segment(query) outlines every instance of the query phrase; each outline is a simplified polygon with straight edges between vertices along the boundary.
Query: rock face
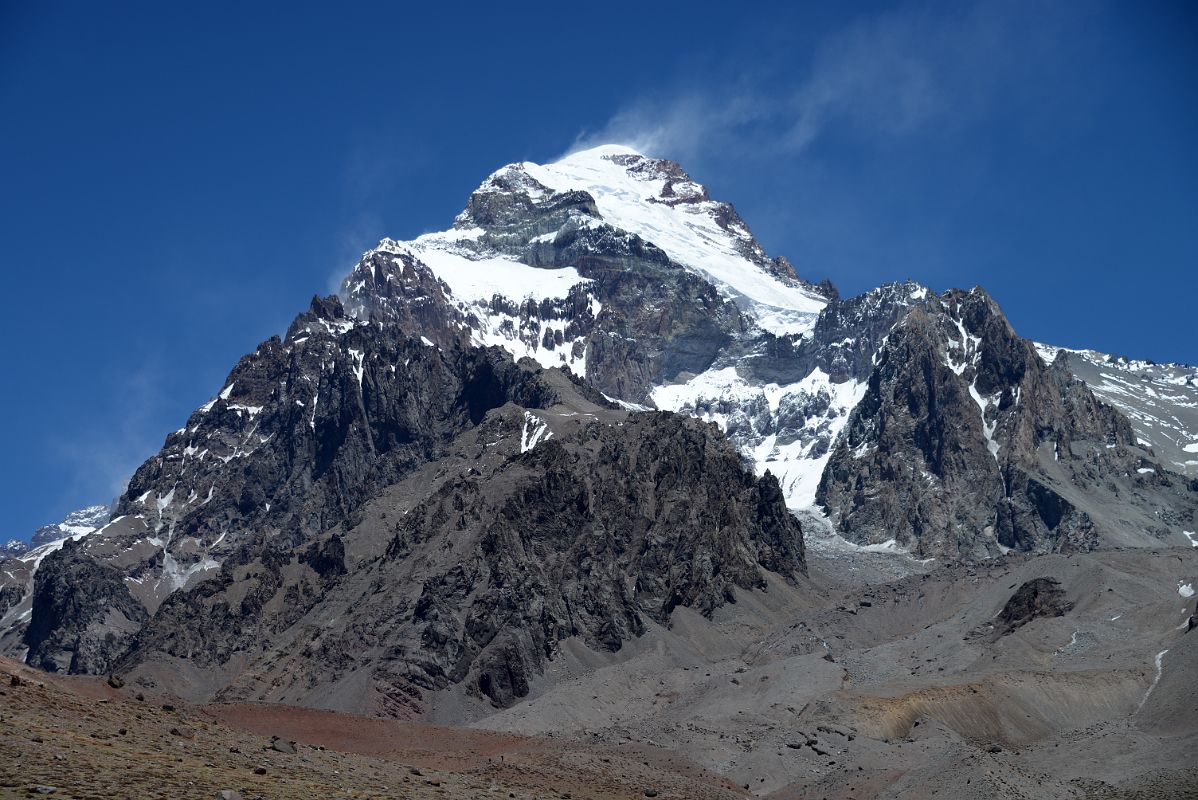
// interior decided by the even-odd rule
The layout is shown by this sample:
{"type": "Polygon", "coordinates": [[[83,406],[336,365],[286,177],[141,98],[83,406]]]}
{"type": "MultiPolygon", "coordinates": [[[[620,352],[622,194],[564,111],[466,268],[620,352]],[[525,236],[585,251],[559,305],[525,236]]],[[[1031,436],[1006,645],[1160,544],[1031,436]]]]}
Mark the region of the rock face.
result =
{"type": "Polygon", "coordinates": [[[802,533],[797,520],[787,512],[775,478],[755,478],[717,429],[670,413],[610,411],[576,396],[540,415],[511,404],[495,411],[460,446],[468,454],[481,444],[491,460],[464,471],[449,466],[432,492],[410,505],[385,496],[370,504],[363,521],[344,535],[356,550],[373,541],[380,554],[346,576],[341,536],[290,553],[273,542],[244,568],[228,570],[191,592],[173,595],[144,630],[122,668],[161,679],[153,664],[179,658],[223,676],[234,659],[251,659],[220,695],[227,699],[282,699],[278,685],[303,695],[343,680],[370,678],[349,703],[357,709],[401,715],[423,710],[425,693],[457,685],[502,707],[525,695],[561,640],[575,636],[592,649],[614,651],[652,624],[669,625],[672,611],[682,605],[708,615],[742,589],[763,588],[767,570],[797,581],[805,572],[802,533]],[[318,622],[326,614],[341,620],[333,631],[318,622]]]}
{"type": "Polygon", "coordinates": [[[79,543],[68,541],[61,549],[42,563],[34,579],[33,606],[36,611],[23,639],[28,648],[27,663],[48,671],[99,674],[107,671],[115,657],[123,653],[130,637],[148,617],[145,608],[131,596],[123,581],[124,575],[116,568],[85,556],[79,543]]]}
{"type": "Polygon", "coordinates": [[[0,556],[4,568],[0,572],[0,652],[27,652],[24,640],[31,618],[34,592],[34,579],[37,568],[46,557],[63,546],[65,542],[86,537],[108,521],[112,508],[108,505],[97,505],[78,510],[67,515],[62,522],[41,527],[35,533],[29,546],[17,539],[10,543],[0,556]]]}
{"type": "MultiPolygon", "coordinates": [[[[356,325],[344,317],[336,298],[318,301],[293,324],[285,343],[273,338],[237,365],[221,395],[195,413],[185,428],[169,437],[161,453],[137,470],[117,508],[118,520],[97,534],[43,558],[33,598],[34,622],[24,636],[30,658],[61,669],[100,670],[169,594],[217,573],[223,562],[242,563],[264,540],[286,549],[303,545],[346,519],[377,492],[420,464],[436,459],[457,434],[479,423],[489,409],[514,400],[534,408],[554,401],[555,391],[500,351],[474,348],[440,350],[405,337],[397,329],[356,325]],[[96,567],[94,595],[63,597],[69,577],[89,563],[96,567]],[[133,623],[96,624],[112,606],[133,623]],[[87,659],[65,659],[66,651],[99,653],[87,659]]],[[[327,547],[307,556],[317,570],[327,572],[339,557],[327,547]]]]}
{"type": "MultiPolygon", "coordinates": [[[[220,395],[193,415],[185,428],[169,436],[159,457],[146,462],[134,475],[116,513],[145,518],[175,564],[168,577],[181,587],[196,572],[215,571],[221,559],[246,542],[226,536],[231,530],[257,529],[259,536],[282,537],[297,545],[343,521],[382,487],[391,484],[419,464],[435,459],[456,434],[478,423],[491,408],[513,400],[535,408],[552,401],[554,394],[499,350],[429,347],[393,326],[362,325],[346,318],[337,298],[314,299],[310,311],[295,320],[285,340],[271,339],[236,365],[220,395]]],[[[161,582],[145,601],[156,605],[172,587],[161,582]]]]}
{"type": "Polygon", "coordinates": [[[1141,445],[1152,450],[1153,454],[1168,470],[1193,478],[1198,476],[1198,367],[1181,364],[1165,364],[1084,350],[1078,351],[1037,344],[1037,349],[1046,363],[1053,363],[1058,357],[1075,376],[1086,383],[1100,400],[1111,405],[1127,416],[1141,445]]]}
{"type": "MultiPolygon", "coordinates": [[[[920,554],[986,556],[1007,549],[1044,551],[1094,548],[1107,525],[1092,512],[1123,497],[1123,503],[1140,507],[1147,532],[1166,539],[1194,507],[1195,497],[1184,480],[1163,479],[1144,497],[1139,469],[1151,454],[1141,449],[1125,416],[1098,401],[1085,385],[1073,379],[1063,362],[1045,366],[1031,343],[1017,336],[993,300],[981,290],[947,293],[908,313],[893,329],[878,354],[863,397],[823,473],[817,498],[842,534],[861,543],[894,540],[920,554]]],[[[1108,542],[1118,540],[1118,533],[1110,530],[1108,542]]]]}

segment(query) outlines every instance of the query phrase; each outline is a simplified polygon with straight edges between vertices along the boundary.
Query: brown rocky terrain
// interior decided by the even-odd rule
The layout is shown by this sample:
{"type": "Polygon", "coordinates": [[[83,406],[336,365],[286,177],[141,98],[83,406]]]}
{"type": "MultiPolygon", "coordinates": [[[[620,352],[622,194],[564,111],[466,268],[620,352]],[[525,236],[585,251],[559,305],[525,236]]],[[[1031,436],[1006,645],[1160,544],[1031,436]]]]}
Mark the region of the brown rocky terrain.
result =
{"type": "Polygon", "coordinates": [[[327,796],[358,798],[585,798],[589,800],[641,797],[729,800],[746,794],[717,776],[666,751],[648,746],[594,747],[556,740],[381,720],[285,706],[191,705],[176,697],[108,686],[102,679],[45,675],[5,659],[0,662],[0,716],[0,798],[213,798],[228,790],[248,798],[307,798],[327,796]]]}

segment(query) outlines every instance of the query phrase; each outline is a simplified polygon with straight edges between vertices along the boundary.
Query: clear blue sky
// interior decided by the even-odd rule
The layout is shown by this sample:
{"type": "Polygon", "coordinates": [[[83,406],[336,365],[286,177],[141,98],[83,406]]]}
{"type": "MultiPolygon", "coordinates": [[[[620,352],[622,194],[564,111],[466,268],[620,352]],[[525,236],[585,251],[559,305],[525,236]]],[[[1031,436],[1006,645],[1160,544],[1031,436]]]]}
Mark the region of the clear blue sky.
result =
{"type": "Polygon", "coordinates": [[[589,4],[338,4],[336,11],[298,3],[1,3],[0,12],[0,257],[8,293],[0,323],[6,347],[1,405],[0,536],[22,536],[78,506],[111,498],[126,475],[219,388],[234,360],[285,325],[383,235],[402,238],[445,227],[483,176],[508,161],[552,159],[580,141],[631,140],[680,161],[718,197],[734,203],[771,252],[789,256],[807,278],[831,277],[847,295],[891,279],[915,278],[937,289],[984,284],[1023,334],[1048,342],[1165,360],[1198,361],[1198,34],[1193,3],[1096,3],[1035,3],[589,4]]]}

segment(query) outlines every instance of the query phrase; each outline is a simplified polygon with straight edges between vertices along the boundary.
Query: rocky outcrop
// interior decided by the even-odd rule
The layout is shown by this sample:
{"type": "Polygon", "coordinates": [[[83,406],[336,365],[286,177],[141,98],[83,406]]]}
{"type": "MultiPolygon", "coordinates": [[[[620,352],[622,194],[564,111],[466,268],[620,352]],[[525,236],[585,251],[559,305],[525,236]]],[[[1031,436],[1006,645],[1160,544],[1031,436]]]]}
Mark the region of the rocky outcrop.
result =
{"type": "Polygon", "coordinates": [[[18,605],[25,596],[25,586],[15,583],[0,587],[0,617],[5,616],[10,609],[18,605]]]}
{"type": "Polygon", "coordinates": [[[999,613],[997,617],[993,635],[995,639],[1008,634],[1038,618],[1062,616],[1072,610],[1073,604],[1067,600],[1065,591],[1056,579],[1042,577],[1025,582],[1010,598],[999,613]]]}
{"type": "Polygon", "coordinates": [[[406,516],[388,550],[388,559],[398,559],[444,537],[446,526],[478,539],[469,557],[444,575],[425,581],[409,622],[421,629],[422,640],[448,644],[431,680],[442,674],[451,681],[468,680],[499,706],[527,693],[527,676],[537,673],[556,640],[578,635],[592,648],[612,650],[644,631],[645,618],[666,625],[674,608],[685,605],[707,615],[730,598],[733,588],[763,588],[763,568],[793,578],[805,569],[799,524],[786,511],[774,478],[756,479],[744,470],[734,450],[713,431],[672,414],[632,415],[623,426],[591,424],[571,440],[552,439],[518,458],[492,480],[456,480],[406,516]],[[495,483],[510,481],[510,488],[495,495],[495,483]]]}
{"type": "Polygon", "coordinates": [[[145,609],[130,593],[124,584],[122,571],[86,556],[80,544],[69,540],[63,547],[43,560],[35,576],[33,594],[34,614],[24,636],[24,644],[28,648],[27,663],[47,671],[98,674],[108,671],[115,658],[124,652],[130,638],[149,617],[145,609]]]}
{"type": "Polygon", "coordinates": [[[735,359],[746,376],[761,382],[787,384],[819,370],[834,384],[866,380],[873,368],[875,356],[897,322],[914,308],[925,304],[933,295],[924,287],[911,281],[885,285],[857,296],[841,300],[837,294],[817,316],[811,331],[805,335],[785,336],[763,336],[754,342],[748,352],[735,354],[735,359]]]}

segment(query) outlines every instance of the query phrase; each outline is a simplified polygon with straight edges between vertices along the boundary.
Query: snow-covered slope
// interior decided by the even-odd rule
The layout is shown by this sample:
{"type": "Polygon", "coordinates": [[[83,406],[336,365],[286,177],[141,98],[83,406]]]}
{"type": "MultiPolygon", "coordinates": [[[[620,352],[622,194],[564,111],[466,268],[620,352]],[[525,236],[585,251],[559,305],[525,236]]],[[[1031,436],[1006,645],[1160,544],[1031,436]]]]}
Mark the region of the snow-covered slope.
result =
{"type": "Polygon", "coordinates": [[[85,535],[94,531],[107,523],[113,510],[112,504],[104,504],[90,506],[72,512],[66,516],[62,522],[40,527],[31,539],[31,547],[36,548],[42,545],[66,539],[67,537],[85,535]]]}
{"type": "Polygon", "coordinates": [[[768,471],[778,478],[789,508],[801,509],[812,505],[832,444],[843,429],[850,413],[864,395],[864,385],[856,379],[835,383],[818,366],[800,380],[785,385],[752,382],[739,375],[734,367],[708,370],[683,384],[663,385],[654,390],[653,399],[658,408],[689,414],[717,424],[752,460],[759,475],[768,471]]]}
{"type": "Polygon", "coordinates": [[[1129,419],[1141,443],[1149,446],[1169,469],[1190,476],[1198,476],[1198,367],[1181,364],[1161,364],[1144,360],[1134,360],[1090,350],[1075,350],[1037,343],[1037,352],[1049,364],[1063,351],[1070,370],[1088,385],[1098,397],[1122,411],[1129,419]]]}
{"type": "MultiPolygon", "coordinates": [[[[828,299],[797,277],[785,259],[771,259],[730,205],[712,200],[705,189],[672,162],[648,158],[624,146],[604,145],[575,153],[545,165],[528,162],[507,165],[489,176],[472,195],[470,203],[449,230],[425,234],[412,241],[383,240],[377,250],[414,258],[444,284],[441,289],[459,310],[478,321],[468,326],[476,344],[500,344],[549,366],[568,364],[577,374],[585,369],[585,359],[565,354],[570,348],[546,355],[533,338],[522,334],[517,316],[501,308],[528,302],[563,301],[574,287],[587,282],[572,265],[541,264],[537,252],[565,234],[599,229],[637,238],[663,252],[673,261],[709,281],[726,298],[735,302],[759,329],[780,335],[808,332],[828,299]],[[511,225],[513,216],[523,223],[540,216],[535,225],[511,225]]],[[[370,280],[354,271],[342,287],[348,308],[359,311],[369,304],[370,280]]]]}
{"type": "Polygon", "coordinates": [[[671,174],[626,146],[606,145],[574,153],[556,162],[543,166],[527,162],[506,170],[519,169],[555,192],[582,190],[594,196],[601,218],[608,224],[637,235],[661,248],[674,260],[703,274],[731,297],[742,303],[763,328],[776,334],[799,333],[810,329],[816,315],[828,300],[796,280],[790,280],[762,266],[767,257],[743,221],[737,218],[729,205],[710,200],[706,188],[682,174],[671,174]]]}

